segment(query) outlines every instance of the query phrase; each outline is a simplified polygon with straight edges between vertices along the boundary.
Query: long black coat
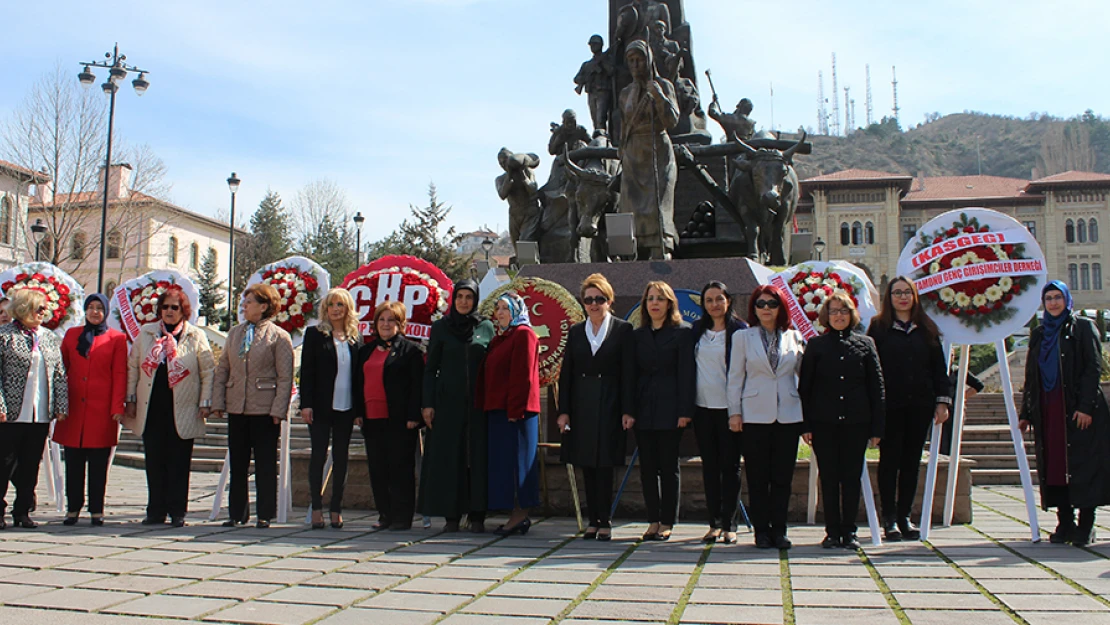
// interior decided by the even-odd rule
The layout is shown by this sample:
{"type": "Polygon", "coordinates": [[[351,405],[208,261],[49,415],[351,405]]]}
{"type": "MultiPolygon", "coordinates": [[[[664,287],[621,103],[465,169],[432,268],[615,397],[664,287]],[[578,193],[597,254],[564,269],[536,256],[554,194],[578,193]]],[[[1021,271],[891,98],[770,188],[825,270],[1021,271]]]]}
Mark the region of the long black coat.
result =
{"type": "Polygon", "coordinates": [[[940,342],[937,338],[930,340],[924,329],[916,327],[909,333],[893,328],[881,328],[873,322],[867,333],[874,340],[881,364],[887,404],[892,408],[888,412],[891,421],[904,419],[925,412],[919,409],[926,406],[931,419],[933,405],[939,402],[951,403],[952,391],[949,380],[947,360],[940,342]],[[912,410],[895,410],[904,407],[912,410]]]}
{"type": "MultiPolygon", "coordinates": [[[[1101,371],[1101,348],[1094,323],[1086,318],[1073,317],[1061,327],[1058,343],[1061,369],[1058,383],[1062,384],[1067,418],[1067,460],[1069,505],[1080,508],[1110,505],[1110,410],[1099,386],[1101,371]],[[1079,430],[1072,416],[1077,410],[1092,416],[1092,424],[1085,430],[1079,430]]],[[[1045,331],[1039,326],[1031,332],[1026,368],[1021,418],[1032,423],[1034,431],[1042,507],[1046,508],[1060,504],[1045,498],[1044,446],[1041,407],[1041,384],[1038,360],[1045,331]]]]}
{"type": "Polygon", "coordinates": [[[885,426],[885,407],[884,384],[880,362],[874,342],[870,337],[849,330],[839,331],[829,329],[827,333],[810,340],[804,352],[799,379],[799,393],[802,399],[804,431],[811,432],[813,423],[869,424],[871,438],[882,438],[885,426]]]}
{"type": "Polygon", "coordinates": [[[655,332],[649,327],[636,328],[633,332],[634,345],[636,386],[634,408],[635,428],[639,430],[662,430],[677,429],[679,417],[693,418],[695,408],[696,385],[696,366],[693,350],[693,330],[688,327],[667,326],[655,332]]]}
{"type": "MultiPolygon", "coordinates": [[[[335,343],[332,337],[325,335],[314,326],[308,328],[305,333],[302,354],[299,392],[301,409],[312,409],[315,415],[326,419],[331,417],[335,382],[337,374],[337,357],[335,343]]],[[[354,399],[356,374],[358,349],[357,345],[347,343],[351,373],[352,409],[357,409],[354,399]]]]}
{"type": "MultiPolygon", "coordinates": [[[[394,341],[384,364],[382,376],[387,399],[389,420],[392,425],[405,426],[407,422],[414,422],[423,428],[423,421],[421,412],[424,356],[418,345],[400,335],[394,341]]],[[[357,359],[355,386],[355,408],[357,417],[365,418],[364,366],[375,348],[372,342],[360,347],[357,359]]]]}
{"type": "Polygon", "coordinates": [[[621,420],[623,414],[632,414],[634,401],[635,368],[632,324],[611,316],[611,326],[597,354],[593,354],[585,329],[589,319],[570,328],[559,383],[559,413],[569,415],[571,431],[562,435],[561,462],[589,468],[619,466],[624,464],[626,435],[623,430],[621,420]]]}

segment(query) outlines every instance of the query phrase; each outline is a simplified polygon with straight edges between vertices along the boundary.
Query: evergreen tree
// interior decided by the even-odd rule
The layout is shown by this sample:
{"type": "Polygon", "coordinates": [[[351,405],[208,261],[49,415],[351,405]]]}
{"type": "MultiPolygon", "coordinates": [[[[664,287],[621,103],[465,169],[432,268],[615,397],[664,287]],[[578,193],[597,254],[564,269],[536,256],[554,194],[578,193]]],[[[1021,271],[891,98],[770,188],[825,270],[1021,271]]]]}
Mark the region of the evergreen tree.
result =
{"type": "Polygon", "coordinates": [[[452,209],[438,200],[436,185],[430,182],[428,191],[429,201],[428,206],[420,207],[410,205],[411,218],[402,222],[396,231],[384,239],[369,245],[367,257],[371,260],[386,254],[408,254],[425,260],[442,269],[453,281],[465,277],[472,255],[462,255],[456,251],[463,236],[457,233],[455,227],[446,227],[447,217],[452,209]]]}
{"type": "Polygon", "coordinates": [[[317,226],[316,230],[303,238],[300,245],[300,253],[312,259],[319,264],[330,274],[332,283],[338,285],[356,266],[354,235],[351,231],[336,224],[330,215],[325,215],[317,226]]]}
{"type": "Polygon", "coordinates": [[[198,314],[206,319],[208,325],[219,325],[223,327],[226,319],[227,313],[224,303],[226,299],[226,285],[218,279],[218,266],[215,248],[209,247],[202,259],[199,272],[196,277],[200,306],[198,314]]]}
{"type": "Polygon", "coordinates": [[[247,281],[253,273],[264,265],[289,256],[292,245],[290,234],[291,228],[288,215],[277,192],[268,190],[258,209],[250,219],[250,235],[236,240],[235,259],[235,298],[244,289],[247,281]]]}

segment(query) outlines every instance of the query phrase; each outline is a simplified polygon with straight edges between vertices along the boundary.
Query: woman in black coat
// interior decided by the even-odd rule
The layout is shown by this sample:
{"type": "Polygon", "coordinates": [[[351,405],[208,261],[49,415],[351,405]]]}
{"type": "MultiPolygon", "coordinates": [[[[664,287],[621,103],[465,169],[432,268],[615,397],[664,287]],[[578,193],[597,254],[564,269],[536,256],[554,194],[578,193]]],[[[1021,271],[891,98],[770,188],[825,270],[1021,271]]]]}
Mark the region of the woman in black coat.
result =
{"type": "Polygon", "coordinates": [[[1037,472],[1043,508],[1057,507],[1058,526],[1050,538],[1051,543],[1067,543],[1082,547],[1094,541],[1095,507],[1110,504],[1110,410],[1099,386],[1101,371],[1101,347],[1095,325],[1091,320],[1073,315],[1071,296],[1066,285],[1059,281],[1051,281],[1042,290],[1044,309],[1043,321],[1031,334],[1027,359],[1020,425],[1023,431],[1033,426],[1036,448],[1037,472]],[[1075,521],[1074,508],[1080,510],[1078,526],[1075,521]]]}
{"type": "Polygon", "coordinates": [[[884,390],[882,372],[874,342],[871,338],[854,331],[861,321],[851,297],[841,293],[828,296],[819,312],[819,323],[829,329],[826,333],[810,340],[804,352],[799,380],[799,393],[802,400],[804,441],[813,447],[819,469],[826,534],[821,544],[823,548],[844,547],[859,550],[856,521],[860,502],[861,479],[868,442],[877,446],[884,432],[884,390]]]}
{"type": "Polygon", "coordinates": [[[329,508],[332,528],[343,527],[341,509],[348,469],[349,447],[356,413],[354,397],[358,348],[361,341],[354,301],[347,289],[335,288],[329,291],[322,304],[323,312],[321,323],[306,330],[303,343],[300,379],[300,415],[309,428],[311,439],[309,478],[313,529],[324,528],[322,496],[324,468],[330,442],[332,451],[334,477],[329,508]]]}
{"type": "Polygon", "coordinates": [[[582,468],[589,521],[583,539],[611,540],[610,510],[612,503],[614,467],[624,465],[626,436],[622,422],[624,416],[632,412],[634,379],[631,324],[615,317],[610,312],[615,292],[602,274],[592,274],[582,284],[580,293],[588,319],[570,328],[559,383],[559,427],[562,434],[561,461],[582,468]]]}
{"type": "Polygon", "coordinates": [[[867,333],[875,342],[882,367],[888,407],[885,431],[881,445],[878,477],[884,537],[888,541],[920,539],[920,532],[911,522],[910,515],[916,494],[922,454],[931,423],[941,426],[948,419],[951,394],[947,363],[937,326],[924,312],[914,282],[900,275],[888,283],[879,316],[871,322],[867,333]]]}
{"type": "Polygon", "coordinates": [[[665,282],[653,281],[646,286],[640,305],[640,326],[633,331],[636,385],[634,412],[625,419],[626,427],[634,426],[640,457],[641,478],[649,525],[643,540],[669,540],[677,517],[680,487],[679,447],[683,430],[691,423],[694,407],[696,368],[693,355],[692,330],[682,324],[674,291],[665,282]]]}
{"type": "Polygon", "coordinates": [[[374,339],[360,348],[357,357],[355,398],[357,417],[365,442],[371,487],[379,516],[374,528],[401,531],[411,528],[415,505],[415,454],[422,420],[421,407],[424,358],[419,346],[403,336],[407,309],[401,302],[387,301],[376,307],[373,321],[374,339]]]}

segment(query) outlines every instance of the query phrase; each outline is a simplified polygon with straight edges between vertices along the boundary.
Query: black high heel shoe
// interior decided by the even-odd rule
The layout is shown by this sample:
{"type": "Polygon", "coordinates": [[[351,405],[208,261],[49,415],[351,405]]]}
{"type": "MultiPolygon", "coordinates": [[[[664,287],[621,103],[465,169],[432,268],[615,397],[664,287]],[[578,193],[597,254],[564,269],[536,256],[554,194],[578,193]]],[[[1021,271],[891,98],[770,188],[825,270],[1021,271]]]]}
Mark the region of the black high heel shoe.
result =
{"type": "Polygon", "coordinates": [[[65,526],[75,526],[78,522],[78,514],[75,513],[71,515],[67,514],[62,523],[65,526]]]}
{"type": "Polygon", "coordinates": [[[503,525],[499,526],[494,532],[495,535],[505,537],[520,533],[522,536],[527,534],[532,524],[530,518],[526,518],[510,528],[503,525]]]}

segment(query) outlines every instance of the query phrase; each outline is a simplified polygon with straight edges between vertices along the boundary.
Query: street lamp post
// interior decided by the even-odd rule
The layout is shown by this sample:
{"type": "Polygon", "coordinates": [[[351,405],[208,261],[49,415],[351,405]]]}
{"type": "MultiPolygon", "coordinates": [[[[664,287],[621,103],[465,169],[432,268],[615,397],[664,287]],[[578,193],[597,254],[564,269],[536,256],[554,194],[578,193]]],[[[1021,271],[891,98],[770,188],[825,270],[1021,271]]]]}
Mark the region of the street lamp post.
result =
{"type": "Polygon", "coordinates": [[[493,241],[488,237],[486,237],[481,244],[481,246],[485,253],[485,259],[487,267],[489,266],[489,256],[491,251],[494,246],[493,241]]]}
{"type": "Polygon", "coordinates": [[[234,324],[234,312],[235,308],[233,298],[234,264],[235,206],[236,195],[240,185],[241,181],[233,171],[227,181],[231,196],[229,236],[229,270],[228,293],[228,331],[234,324]]]}
{"type": "Polygon", "coordinates": [[[40,245],[45,236],[47,229],[41,218],[36,220],[35,223],[30,226],[32,237],[35,243],[35,260],[37,263],[40,259],[40,245]]]}
{"type": "Polygon", "coordinates": [[[356,269],[361,266],[361,229],[365,219],[359,210],[353,218],[356,228],[356,269]]]}
{"type": "Polygon", "coordinates": [[[78,76],[80,83],[86,88],[90,88],[97,78],[91,71],[92,66],[109,69],[109,79],[100,86],[110,99],[108,134],[106,149],[104,173],[104,193],[103,198],[97,290],[103,293],[103,287],[106,258],[107,212],[108,212],[110,171],[113,138],[115,102],[119,84],[132,72],[140,74],[132,83],[137,96],[142,96],[150,85],[146,78],[147,71],[125,64],[126,56],[119,54],[118,42],[111,53],[105,53],[105,61],[82,63],[84,69],[78,76]]]}
{"type": "Polygon", "coordinates": [[[813,244],[813,250],[817,255],[817,260],[820,261],[822,260],[822,254],[826,247],[826,244],[819,236],[813,244]]]}

